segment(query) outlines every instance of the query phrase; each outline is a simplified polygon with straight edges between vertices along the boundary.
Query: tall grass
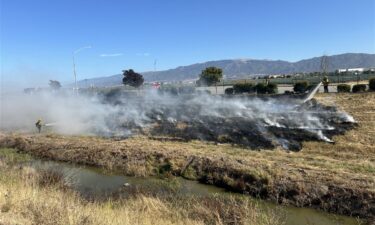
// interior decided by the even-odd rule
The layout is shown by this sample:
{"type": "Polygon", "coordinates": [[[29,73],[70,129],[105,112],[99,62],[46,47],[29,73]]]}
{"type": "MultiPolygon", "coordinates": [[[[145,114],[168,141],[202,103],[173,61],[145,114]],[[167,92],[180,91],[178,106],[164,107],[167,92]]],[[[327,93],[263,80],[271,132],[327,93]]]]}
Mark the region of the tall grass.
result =
{"type": "Polygon", "coordinates": [[[272,211],[261,210],[255,205],[245,198],[221,197],[217,196],[207,197],[200,197],[163,195],[159,196],[145,191],[133,191],[131,195],[99,201],[88,201],[81,198],[78,194],[62,185],[64,179],[58,171],[39,171],[26,167],[15,169],[13,165],[7,163],[4,159],[0,159],[4,163],[0,165],[0,224],[59,224],[63,225],[70,224],[114,224],[155,224],[237,224],[281,224],[280,217],[272,211]]]}

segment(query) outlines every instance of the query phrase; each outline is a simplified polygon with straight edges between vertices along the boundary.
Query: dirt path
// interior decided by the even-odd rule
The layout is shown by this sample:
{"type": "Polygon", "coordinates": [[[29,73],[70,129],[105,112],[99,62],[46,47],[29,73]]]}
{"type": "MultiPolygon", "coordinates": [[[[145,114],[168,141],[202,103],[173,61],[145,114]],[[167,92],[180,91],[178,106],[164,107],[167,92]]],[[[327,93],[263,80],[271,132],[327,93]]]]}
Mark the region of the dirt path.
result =
{"type": "Polygon", "coordinates": [[[167,175],[171,174],[201,181],[284,204],[290,204],[303,207],[310,207],[341,214],[371,218],[375,217],[375,137],[374,133],[375,113],[375,93],[364,94],[321,94],[317,96],[318,101],[331,105],[336,105],[351,114],[359,123],[359,127],[343,135],[334,137],[335,144],[316,142],[304,142],[302,152],[287,152],[281,149],[254,151],[228,145],[220,145],[198,141],[184,142],[171,141],[167,138],[158,140],[140,136],[121,141],[92,137],[75,137],[50,134],[0,134],[0,147],[12,147],[37,156],[58,160],[104,167],[112,170],[116,170],[128,175],[144,176],[153,175],[167,175]]]}

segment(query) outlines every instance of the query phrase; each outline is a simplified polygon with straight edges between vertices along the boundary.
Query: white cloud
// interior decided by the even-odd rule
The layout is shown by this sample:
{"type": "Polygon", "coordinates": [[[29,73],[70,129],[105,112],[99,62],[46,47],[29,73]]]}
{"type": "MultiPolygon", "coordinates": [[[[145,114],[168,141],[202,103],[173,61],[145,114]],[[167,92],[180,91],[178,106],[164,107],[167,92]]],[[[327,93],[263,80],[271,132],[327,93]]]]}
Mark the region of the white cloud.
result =
{"type": "Polygon", "coordinates": [[[100,57],[114,57],[123,56],[123,53],[114,53],[110,54],[101,54],[100,57]]]}

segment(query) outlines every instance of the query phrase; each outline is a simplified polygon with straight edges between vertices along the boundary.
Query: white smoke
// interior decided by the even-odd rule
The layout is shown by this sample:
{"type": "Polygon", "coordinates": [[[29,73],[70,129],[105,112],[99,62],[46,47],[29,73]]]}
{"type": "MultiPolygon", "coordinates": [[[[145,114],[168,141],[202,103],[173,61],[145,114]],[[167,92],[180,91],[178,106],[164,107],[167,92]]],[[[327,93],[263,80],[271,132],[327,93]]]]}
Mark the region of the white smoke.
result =
{"type": "Polygon", "coordinates": [[[347,122],[354,122],[353,118],[345,113],[326,111],[320,108],[311,108],[301,107],[301,102],[290,100],[250,98],[224,97],[203,94],[174,96],[166,94],[159,94],[155,91],[147,91],[139,95],[121,95],[109,98],[103,98],[96,95],[91,96],[66,92],[42,92],[30,95],[21,93],[17,95],[1,96],[1,107],[0,130],[36,132],[35,123],[40,118],[46,126],[43,128],[57,133],[77,135],[77,134],[111,136],[127,136],[134,134],[133,127],[139,127],[143,129],[150,127],[155,123],[164,119],[172,124],[184,122],[196,121],[209,130],[222,128],[226,123],[214,127],[206,123],[205,118],[212,118],[223,121],[233,118],[240,118],[246,121],[253,121],[251,129],[255,129],[264,135],[264,139],[277,140],[281,146],[287,148],[289,142],[288,138],[278,137],[268,131],[269,127],[284,129],[299,129],[313,134],[320,140],[332,142],[322,131],[335,129],[326,118],[331,118],[330,114],[334,113],[336,122],[340,123],[347,122]]]}

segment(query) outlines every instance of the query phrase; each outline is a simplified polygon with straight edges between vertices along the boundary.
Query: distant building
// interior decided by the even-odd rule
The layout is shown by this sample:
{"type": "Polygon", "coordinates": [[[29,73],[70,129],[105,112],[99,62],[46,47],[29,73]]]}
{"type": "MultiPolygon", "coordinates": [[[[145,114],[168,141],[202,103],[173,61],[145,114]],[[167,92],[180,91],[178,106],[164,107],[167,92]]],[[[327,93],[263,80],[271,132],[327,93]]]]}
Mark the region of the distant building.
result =
{"type": "Polygon", "coordinates": [[[285,74],[272,74],[274,75],[270,75],[266,78],[272,79],[277,78],[285,78],[285,74]]]}
{"type": "Polygon", "coordinates": [[[373,70],[369,68],[349,68],[347,69],[338,69],[339,74],[340,73],[351,72],[359,72],[361,73],[368,70],[373,70]]]}

